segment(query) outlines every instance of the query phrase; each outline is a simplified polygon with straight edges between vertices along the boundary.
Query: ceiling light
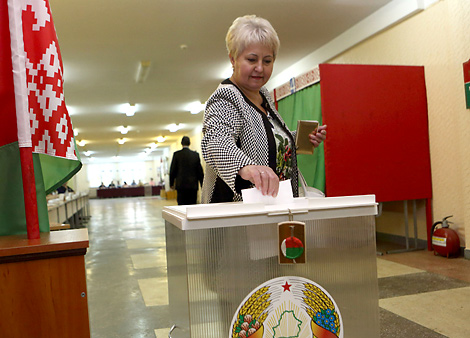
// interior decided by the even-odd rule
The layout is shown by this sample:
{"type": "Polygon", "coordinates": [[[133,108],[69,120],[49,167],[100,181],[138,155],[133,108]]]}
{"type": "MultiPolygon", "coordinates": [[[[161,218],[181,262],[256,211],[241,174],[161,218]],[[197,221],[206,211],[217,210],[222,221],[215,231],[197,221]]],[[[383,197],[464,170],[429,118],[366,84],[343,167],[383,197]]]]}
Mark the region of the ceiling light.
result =
{"type": "Polygon", "coordinates": [[[127,126],[121,126],[120,129],[121,134],[127,134],[129,130],[129,127],[127,126]]]}
{"type": "Polygon", "coordinates": [[[166,138],[167,137],[162,136],[158,136],[160,137],[157,137],[157,142],[161,143],[165,142],[166,138]]]}
{"type": "Polygon", "coordinates": [[[85,151],[83,154],[88,157],[92,154],[92,152],[88,150],[89,151],[85,151]]]}
{"type": "Polygon", "coordinates": [[[78,136],[79,132],[78,129],[74,129],[74,137],[78,136]]]}
{"type": "Polygon", "coordinates": [[[135,79],[137,83],[144,83],[147,78],[149,74],[151,63],[150,61],[141,61],[138,66],[137,74],[136,75],[136,79],[135,79]]]}
{"type": "Polygon", "coordinates": [[[122,138],[121,137],[118,141],[119,144],[121,145],[125,143],[126,141],[126,139],[122,138]]]}
{"type": "Polygon", "coordinates": [[[82,147],[86,145],[86,141],[84,140],[79,140],[78,143],[78,145],[82,147]]]}
{"type": "Polygon", "coordinates": [[[137,110],[137,108],[135,104],[126,103],[123,108],[125,112],[126,116],[134,116],[137,110]]]}
{"type": "Polygon", "coordinates": [[[173,124],[175,123],[168,125],[167,129],[171,132],[175,132],[182,128],[181,125],[182,124],[173,124]]]}
{"type": "Polygon", "coordinates": [[[69,116],[76,115],[77,111],[77,109],[73,106],[68,105],[66,106],[67,110],[69,116]]]}
{"type": "Polygon", "coordinates": [[[192,115],[193,114],[197,114],[204,110],[206,105],[198,101],[196,101],[191,103],[186,106],[186,110],[190,111],[192,115]]]}
{"type": "Polygon", "coordinates": [[[150,148],[153,150],[158,147],[158,144],[154,142],[154,144],[153,142],[150,146],[150,148]]]}

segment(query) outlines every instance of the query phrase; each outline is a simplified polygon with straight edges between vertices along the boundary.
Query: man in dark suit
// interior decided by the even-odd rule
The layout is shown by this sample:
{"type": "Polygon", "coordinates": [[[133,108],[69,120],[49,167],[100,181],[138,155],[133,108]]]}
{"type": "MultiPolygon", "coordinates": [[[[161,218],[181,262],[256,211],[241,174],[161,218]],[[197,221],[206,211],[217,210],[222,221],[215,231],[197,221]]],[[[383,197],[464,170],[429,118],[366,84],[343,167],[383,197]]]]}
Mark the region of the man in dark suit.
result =
{"type": "Polygon", "coordinates": [[[183,136],[181,143],[184,149],[174,152],[170,168],[170,188],[176,188],[177,192],[177,199],[178,205],[188,205],[197,203],[198,182],[202,185],[204,176],[202,167],[200,162],[200,158],[198,153],[189,149],[190,141],[189,136],[183,136]]]}

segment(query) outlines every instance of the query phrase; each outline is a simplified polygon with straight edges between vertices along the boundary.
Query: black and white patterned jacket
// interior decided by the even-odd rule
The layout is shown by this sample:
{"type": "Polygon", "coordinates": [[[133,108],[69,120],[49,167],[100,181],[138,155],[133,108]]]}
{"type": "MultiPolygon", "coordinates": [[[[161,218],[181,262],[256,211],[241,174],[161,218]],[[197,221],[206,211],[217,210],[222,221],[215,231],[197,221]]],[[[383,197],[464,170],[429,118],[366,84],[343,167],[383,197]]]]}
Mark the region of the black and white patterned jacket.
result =
{"type": "MultiPolygon", "coordinates": [[[[270,166],[275,172],[275,156],[276,148],[271,129],[266,125],[267,117],[229,80],[224,80],[206,102],[203,125],[202,154],[206,163],[206,168],[202,193],[202,203],[242,201],[241,190],[252,186],[251,182],[243,180],[237,173],[243,167],[247,165],[261,165],[270,166]]],[[[292,145],[296,136],[291,133],[278,113],[267,89],[263,87],[260,92],[266,99],[271,113],[280,123],[288,135],[292,135],[292,145]]],[[[294,196],[298,196],[297,164],[296,160],[295,147],[293,147],[292,160],[293,167],[291,180],[294,196]]]]}

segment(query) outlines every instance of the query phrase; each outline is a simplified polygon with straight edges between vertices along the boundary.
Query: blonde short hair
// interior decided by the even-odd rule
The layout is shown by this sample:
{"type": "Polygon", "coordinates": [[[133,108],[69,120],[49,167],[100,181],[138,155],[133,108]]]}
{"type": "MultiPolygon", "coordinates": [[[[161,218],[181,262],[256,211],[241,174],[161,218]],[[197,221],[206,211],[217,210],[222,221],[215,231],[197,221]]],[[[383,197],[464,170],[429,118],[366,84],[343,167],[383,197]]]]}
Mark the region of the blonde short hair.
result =
{"type": "Polygon", "coordinates": [[[271,24],[267,20],[255,15],[247,15],[236,19],[235,19],[228,31],[226,37],[226,46],[229,54],[236,59],[241,52],[248,46],[252,44],[262,44],[273,50],[273,57],[275,59],[279,49],[280,43],[278,36],[271,24]]]}

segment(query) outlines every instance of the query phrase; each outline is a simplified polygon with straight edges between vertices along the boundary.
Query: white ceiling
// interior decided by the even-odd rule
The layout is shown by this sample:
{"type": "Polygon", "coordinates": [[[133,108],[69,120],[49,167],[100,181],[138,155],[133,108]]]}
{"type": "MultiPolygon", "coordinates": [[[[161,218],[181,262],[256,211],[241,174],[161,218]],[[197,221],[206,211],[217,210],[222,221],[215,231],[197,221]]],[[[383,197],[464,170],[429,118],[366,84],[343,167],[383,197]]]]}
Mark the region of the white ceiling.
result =
{"type": "MultiPolygon", "coordinates": [[[[227,29],[236,17],[248,14],[256,14],[269,20],[277,31],[281,41],[281,48],[275,64],[273,76],[311,53],[391,1],[387,0],[137,0],[49,0],[64,62],[65,85],[65,96],[74,127],[79,133],[76,140],[86,140],[87,145],[80,148],[84,163],[88,161],[82,153],[88,149],[97,160],[108,160],[117,154],[123,158],[141,153],[155,141],[157,136],[166,136],[167,140],[158,149],[179,141],[184,134],[189,134],[202,123],[202,113],[192,116],[184,107],[189,103],[195,101],[205,102],[221,80],[223,71],[230,67],[224,41],[227,29]],[[135,74],[141,60],[151,60],[151,70],[145,83],[135,83],[135,74]],[[120,111],[120,105],[129,102],[135,103],[139,111],[132,117],[128,117],[120,111]],[[171,123],[183,123],[185,128],[171,134],[166,128],[171,123]],[[123,125],[130,126],[128,135],[121,135],[117,128],[123,125]],[[116,141],[124,136],[128,141],[120,147],[116,141]]],[[[151,156],[159,155],[157,150],[151,156]]]]}

